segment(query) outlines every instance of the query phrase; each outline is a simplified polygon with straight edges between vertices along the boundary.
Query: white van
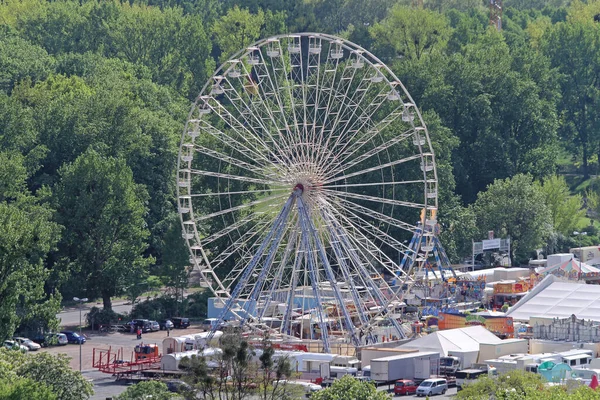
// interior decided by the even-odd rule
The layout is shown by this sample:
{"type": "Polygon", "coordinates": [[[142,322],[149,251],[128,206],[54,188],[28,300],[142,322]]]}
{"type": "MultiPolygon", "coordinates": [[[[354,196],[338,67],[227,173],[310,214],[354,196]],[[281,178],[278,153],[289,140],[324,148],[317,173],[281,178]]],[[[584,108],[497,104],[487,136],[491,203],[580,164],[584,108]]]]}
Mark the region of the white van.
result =
{"type": "Polygon", "coordinates": [[[445,394],[448,389],[448,387],[446,379],[434,378],[425,380],[421,383],[417,389],[416,395],[419,397],[422,396],[431,396],[437,394],[445,394]]]}

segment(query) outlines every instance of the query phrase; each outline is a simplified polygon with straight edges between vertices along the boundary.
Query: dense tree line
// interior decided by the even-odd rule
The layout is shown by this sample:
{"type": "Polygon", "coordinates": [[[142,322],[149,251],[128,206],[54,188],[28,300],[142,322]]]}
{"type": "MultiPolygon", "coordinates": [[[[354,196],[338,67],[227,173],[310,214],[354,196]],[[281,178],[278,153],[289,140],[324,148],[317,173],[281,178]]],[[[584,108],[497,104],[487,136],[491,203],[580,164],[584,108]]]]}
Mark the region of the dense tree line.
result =
{"type": "MultiPolygon", "coordinates": [[[[572,196],[567,182],[555,174],[566,171],[586,177],[597,173],[600,154],[600,24],[600,0],[505,0],[502,32],[489,26],[486,2],[478,0],[425,0],[419,9],[409,0],[173,0],[89,1],[0,0],[0,219],[0,338],[18,330],[51,328],[62,297],[100,297],[108,310],[113,296],[140,289],[151,275],[160,276],[165,284],[179,286],[185,276],[186,253],[182,246],[174,198],[177,148],[190,103],[218,64],[262,36],[298,31],[319,31],[343,36],[373,51],[400,77],[425,115],[436,152],[440,182],[440,218],[443,243],[454,261],[469,253],[472,240],[491,230],[514,239],[513,261],[527,260],[531,251],[546,246],[561,251],[574,243],[571,233],[579,227],[583,197],[572,196]]],[[[589,207],[598,203],[593,184],[588,191],[589,207]]]]}

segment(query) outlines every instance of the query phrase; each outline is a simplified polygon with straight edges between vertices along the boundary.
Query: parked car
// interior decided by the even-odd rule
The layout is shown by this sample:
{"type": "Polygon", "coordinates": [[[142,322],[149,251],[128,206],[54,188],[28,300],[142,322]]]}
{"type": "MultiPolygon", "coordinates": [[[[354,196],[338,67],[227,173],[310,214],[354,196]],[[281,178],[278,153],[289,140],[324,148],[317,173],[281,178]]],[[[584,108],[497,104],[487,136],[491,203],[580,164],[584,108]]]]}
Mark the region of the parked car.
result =
{"type": "Polygon", "coordinates": [[[40,345],[27,338],[21,337],[13,337],[13,340],[26,347],[31,351],[36,351],[40,349],[41,347],[40,345]]]}
{"type": "Polygon", "coordinates": [[[174,325],[172,321],[169,319],[164,319],[166,320],[162,320],[159,322],[160,330],[162,330],[173,329],[174,325]]]}
{"type": "Polygon", "coordinates": [[[17,341],[13,340],[5,340],[3,344],[3,345],[6,349],[13,350],[19,350],[25,352],[29,350],[26,346],[19,344],[17,341]]]}
{"type": "Polygon", "coordinates": [[[134,319],[132,322],[134,326],[135,329],[139,328],[143,331],[141,332],[146,333],[151,331],[151,325],[150,320],[146,319],[134,319]]]}
{"type": "Polygon", "coordinates": [[[150,321],[150,330],[153,332],[159,331],[160,330],[160,326],[158,322],[156,321],[150,321]]]}
{"type": "Polygon", "coordinates": [[[170,392],[179,393],[180,393],[191,390],[191,389],[190,385],[183,381],[179,380],[171,380],[166,382],[167,388],[170,392]]]}
{"type": "Polygon", "coordinates": [[[425,380],[421,383],[417,389],[416,395],[419,397],[422,396],[431,396],[437,394],[445,394],[448,389],[448,387],[446,379],[441,379],[435,378],[433,379],[429,379],[425,380]]]}
{"type": "Polygon", "coordinates": [[[397,395],[404,395],[415,394],[417,391],[418,386],[414,381],[410,380],[398,380],[395,382],[394,389],[394,394],[397,395]]]}
{"type": "Polygon", "coordinates": [[[77,333],[73,331],[63,331],[60,333],[64,334],[67,338],[68,343],[73,344],[84,344],[86,341],[85,337],[81,336],[77,333]]]}
{"type": "Polygon", "coordinates": [[[207,331],[209,331],[214,328],[213,327],[217,326],[217,329],[222,329],[226,326],[226,322],[218,322],[218,318],[207,318],[202,322],[201,327],[203,329],[207,331]]]}
{"type": "Polygon", "coordinates": [[[190,324],[189,319],[189,318],[178,317],[174,317],[171,319],[174,325],[174,328],[183,329],[189,327],[190,324]]]}
{"type": "Polygon", "coordinates": [[[43,347],[53,346],[60,345],[68,345],[68,340],[65,334],[59,333],[47,333],[45,334],[41,334],[35,337],[33,341],[39,344],[43,347]]]}

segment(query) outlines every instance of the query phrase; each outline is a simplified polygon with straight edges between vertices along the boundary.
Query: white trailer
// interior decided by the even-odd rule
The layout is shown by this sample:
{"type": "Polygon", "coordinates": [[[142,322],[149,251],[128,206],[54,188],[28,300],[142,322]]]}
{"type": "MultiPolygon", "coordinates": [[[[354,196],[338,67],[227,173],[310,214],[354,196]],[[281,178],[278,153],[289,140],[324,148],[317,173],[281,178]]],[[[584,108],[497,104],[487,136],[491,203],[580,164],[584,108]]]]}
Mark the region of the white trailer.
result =
{"type": "Polygon", "coordinates": [[[440,357],[439,353],[433,352],[419,352],[401,355],[391,356],[371,360],[371,378],[376,381],[383,382],[388,382],[395,381],[399,379],[414,379],[418,380],[427,379],[432,375],[436,375],[439,371],[439,363],[440,357]]]}

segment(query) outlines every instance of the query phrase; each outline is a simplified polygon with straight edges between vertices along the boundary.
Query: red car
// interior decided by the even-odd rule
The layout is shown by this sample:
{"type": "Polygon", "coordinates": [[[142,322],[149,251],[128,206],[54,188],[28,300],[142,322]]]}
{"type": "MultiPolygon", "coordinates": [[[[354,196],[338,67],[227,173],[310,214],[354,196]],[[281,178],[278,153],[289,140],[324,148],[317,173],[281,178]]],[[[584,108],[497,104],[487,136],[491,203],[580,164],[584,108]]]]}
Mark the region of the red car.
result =
{"type": "Polygon", "coordinates": [[[395,382],[394,390],[394,394],[397,395],[402,395],[415,394],[417,390],[418,385],[416,385],[414,381],[408,380],[399,380],[395,382]]]}

